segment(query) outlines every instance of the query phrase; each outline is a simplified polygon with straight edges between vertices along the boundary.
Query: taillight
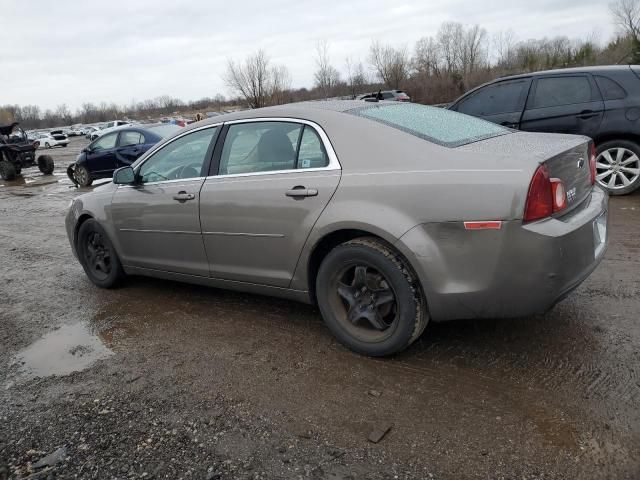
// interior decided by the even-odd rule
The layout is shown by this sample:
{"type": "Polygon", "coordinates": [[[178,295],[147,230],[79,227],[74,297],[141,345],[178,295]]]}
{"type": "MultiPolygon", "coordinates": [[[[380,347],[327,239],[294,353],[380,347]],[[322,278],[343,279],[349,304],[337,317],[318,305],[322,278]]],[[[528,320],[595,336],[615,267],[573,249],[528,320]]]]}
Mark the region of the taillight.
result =
{"type": "Polygon", "coordinates": [[[540,165],[534,174],[530,184],[526,201],[523,219],[526,222],[534,221],[551,216],[552,214],[560,211],[567,207],[567,202],[566,191],[562,180],[555,178],[550,178],[548,170],[545,165],[540,165]]]}
{"type": "Polygon", "coordinates": [[[591,176],[591,184],[594,185],[596,181],[597,174],[596,163],[596,149],[595,145],[592,141],[591,143],[590,156],[589,160],[589,164],[591,176]]]}

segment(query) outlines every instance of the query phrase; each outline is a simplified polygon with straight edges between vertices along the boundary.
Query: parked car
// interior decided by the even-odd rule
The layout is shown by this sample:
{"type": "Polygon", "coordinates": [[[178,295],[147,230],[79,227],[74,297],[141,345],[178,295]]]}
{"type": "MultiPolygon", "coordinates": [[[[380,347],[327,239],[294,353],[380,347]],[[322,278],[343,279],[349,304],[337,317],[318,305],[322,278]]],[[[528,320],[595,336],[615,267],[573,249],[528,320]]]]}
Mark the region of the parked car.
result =
{"type": "Polygon", "coordinates": [[[192,125],[156,145],[131,165],[116,170],[113,181],[73,200],[65,222],[71,246],[91,281],[101,287],[113,287],[126,274],[142,274],[317,303],[327,326],[341,342],[357,352],[376,356],[397,353],[418,338],[430,320],[512,317],[543,313],[580,284],[600,263],[607,241],[607,194],[596,185],[591,140],[582,136],[517,132],[467,115],[411,103],[343,101],[280,105],[221,116],[192,125]]]}
{"type": "Polygon", "coordinates": [[[122,120],[117,120],[106,123],[102,128],[96,130],[90,134],[90,140],[94,140],[99,137],[109,132],[113,131],[113,129],[126,125],[130,125],[130,122],[122,120]]]}
{"type": "Polygon", "coordinates": [[[85,134],[85,138],[87,139],[91,139],[91,137],[92,133],[97,131],[99,128],[95,126],[88,126],[84,128],[85,134]]]}
{"type": "Polygon", "coordinates": [[[387,91],[382,91],[359,95],[355,98],[358,100],[374,99],[391,101],[410,102],[411,98],[404,91],[400,90],[385,90],[387,91]]]}
{"type": "Polygon", "coordinates": [[[546,71],[500,78],[468,92],[449,106],[452,110],[476,116],[508,127],[520,130],[579,134],[591,137],[595,142],[597,149],[597,181],[612,195],[628,194],[640,187],[640,125],[637,121],[640,117],[640,66],[617,66],[587,67],[546,71]]]}
{"type": "Polygon", "coordinates": [[[44,148],[48,149],[56,146],[67,147],[69,141],[67,136],[60,129],[55,131],[47,132],[41,132],[35,135],[35,139],[39,144],[39,148],[44,148]]]}
{"type": "Polygon", "coordinates": [[[81,186],[90,186],[95,179],[104,178],[111,178],[115,169],[123,166],[130,165],[139,157],[160,140],[180,129],[178,125],[164,124],[152,124],[141,127],[121,127],[100,137],[82,150],[75,162],[68,167],[67,174],[74,183],[81,186]]]}

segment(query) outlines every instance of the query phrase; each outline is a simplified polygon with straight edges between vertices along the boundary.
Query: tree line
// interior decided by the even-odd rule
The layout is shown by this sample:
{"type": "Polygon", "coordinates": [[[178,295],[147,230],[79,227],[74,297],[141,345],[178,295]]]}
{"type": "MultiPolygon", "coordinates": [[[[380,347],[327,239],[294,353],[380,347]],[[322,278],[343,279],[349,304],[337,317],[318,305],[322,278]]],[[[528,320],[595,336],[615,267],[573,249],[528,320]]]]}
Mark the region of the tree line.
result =
{"type": "Polygon", "coordinates": [[[372,40],[365,60],[348,55],[340,64],[333,64],[330,45],[326,40],[318,41],[315,50],[315,68],[312,88],[292,88],[291,75],[286,65],[275,64],[264,50],[259,50],[240,61],[229,59],[222,78],[232,95],[229,99],[220,94],[195,101],[186,102],[167,95],[127,105],[85,103],[73,113],[64,103],[53,109],[42,110],[36,105],[0,105],[0,124],[18,120],[26,128],[40,128],[83,123],[94,123],[125,117],[143,120],[188,112],[216,110],[236,106],[255,108],[292,102],[336,97],[353,98],[358,94],[383,89],[401,89],[407,91],[415,102],[430,104],[449,103],[467,90],[499,76],[566,67],[625,63],[640,64],[640,0],[618,0],[610,4],[610,13],[618,31],[616,37],[602,46],[594,35],[581,39],[572,39],[565,36],[539,39],[519,40],[511,29],[491,35],[479,25],[468,26],[457,22],[444,22],[434,35],[419,38],[413,46],[387,44],[372,40]]]}

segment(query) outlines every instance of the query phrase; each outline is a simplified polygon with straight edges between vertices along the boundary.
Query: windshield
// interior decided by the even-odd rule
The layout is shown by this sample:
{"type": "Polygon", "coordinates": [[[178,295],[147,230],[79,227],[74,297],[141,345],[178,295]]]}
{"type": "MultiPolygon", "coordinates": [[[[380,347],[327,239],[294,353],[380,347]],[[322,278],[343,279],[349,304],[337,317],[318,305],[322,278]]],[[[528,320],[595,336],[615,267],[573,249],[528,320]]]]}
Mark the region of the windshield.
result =
{"type": "Polygon", "coordinates": [[[147,127],[146,129],[158,135],[163,138],[165,138],[169,136],[182,128],[180,126],[173,124],[162,124],[157,126],[147,127]]]}
{"type": "Polygon", "coordinates": [[[510,133],[510,130],[487,121],[441,108],[424,106],[417,104],[395,103],[393,104],[375,104],[350,110],[348,113],[371,119],[440,145],[448,147],[456,147],[481,140],[510,133]]]}

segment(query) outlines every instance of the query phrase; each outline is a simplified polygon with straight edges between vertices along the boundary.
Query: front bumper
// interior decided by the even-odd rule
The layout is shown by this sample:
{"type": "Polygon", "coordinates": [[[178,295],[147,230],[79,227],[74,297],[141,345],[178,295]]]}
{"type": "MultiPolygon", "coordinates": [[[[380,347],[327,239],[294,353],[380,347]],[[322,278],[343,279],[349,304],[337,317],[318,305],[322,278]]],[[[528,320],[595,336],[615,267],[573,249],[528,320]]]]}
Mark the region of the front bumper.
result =
{"type": "Polygon", "coordinates": [[[606,249],[608,229],[602,227],[607,221],[608,195],[596,186],[585,205],[560,218],[551,218],[525,225],[519,220],[503,222],[501,230],[465,230],[462,222],[448,222],[419,225],[408,232],[398,241],[397,246],[410,260],[417,272],[425,293],[431,318],[436,321],[469,318],[509,318],[544,313],[584,281],[600,262],[606,249]],[[599,234],[595,236],[596,222],[600,218],[599,234]]]}

